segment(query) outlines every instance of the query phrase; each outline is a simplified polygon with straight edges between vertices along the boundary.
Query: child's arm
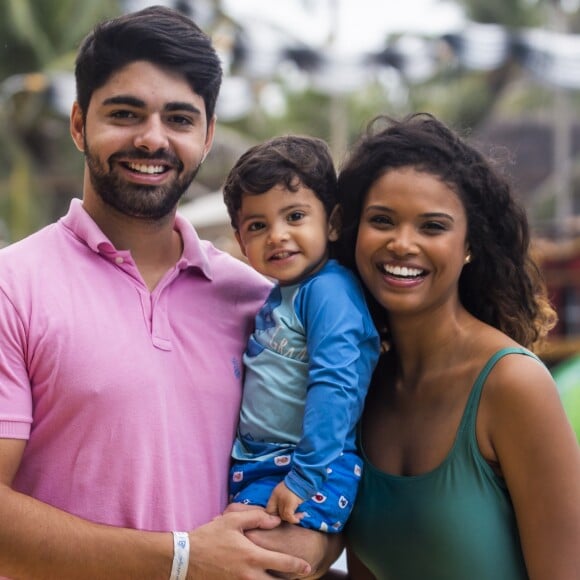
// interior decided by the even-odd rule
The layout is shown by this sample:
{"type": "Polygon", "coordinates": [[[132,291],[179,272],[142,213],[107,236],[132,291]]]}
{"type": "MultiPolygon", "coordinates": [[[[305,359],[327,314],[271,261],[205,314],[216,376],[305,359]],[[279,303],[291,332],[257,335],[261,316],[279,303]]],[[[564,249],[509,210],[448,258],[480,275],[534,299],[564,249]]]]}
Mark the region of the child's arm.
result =
{"type": "Polygon", "coordinates": [[[274,489],[269,499],[266,510],[269,514],[277,515],[285,521],[295,524],[299,523],[305,514],[295,514],[297,509],[304,500],[288,489],[284,482],[280,482],[274,489]]]}
{"type": "Polygon", "coordinates": [[[318,276],[302,288],[295,301],[296,314],[305,328],[309,361],[308,384],[304,412],[302,436],[294,451],[292,469],[285,478],[286,487],[300,497],[307,499],[315,495],[320,489],[327,477],[327,468],[342,452],[355,450],[355,429],[360,416],[372,373],[379,356],[379,339],[367,309],[363,294],[359,284],[353,277],[336,270],[318,276]]]}

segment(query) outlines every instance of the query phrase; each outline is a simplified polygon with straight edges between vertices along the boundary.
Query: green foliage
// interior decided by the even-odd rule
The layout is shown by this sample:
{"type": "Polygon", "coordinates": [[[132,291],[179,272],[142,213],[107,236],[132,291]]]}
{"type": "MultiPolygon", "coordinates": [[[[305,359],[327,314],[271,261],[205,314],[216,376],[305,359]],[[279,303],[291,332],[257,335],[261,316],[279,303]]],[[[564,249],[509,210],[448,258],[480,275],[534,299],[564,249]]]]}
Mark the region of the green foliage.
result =
{"type": "MultiPolygon", "coordinates": [[[[40,208],[39,196],[63,197],[63,191],[71,192],[71,174],[78,178],[83,160],[70,144],[66,119],[55,115],[43,100],[43,93],[10,96],[10,103],[2,102],[2,82],[17,74],[72,69],[78,43],[95,22],[121,12],[121,0],[0,0],[0,150],[0,222],[11,214],[13,195],[11,181],[16,165],[29,164],[32,203],[40,208]]],[[[286,101],[286,110],[278,114],[271,113],[259,102],[246,118],[230,123],[219,120],[223,130],[239,136],[239,142],[251,143],[284,133],[307,133],[329,140],[339,162],[346,146],[354,140],[373,117],[383,113],[398,116],[415,111],[431,111],[451,124],[475,129],[492,114],[519,115],[522,110],[539,110],[551,104],[550,90],[513,91],[514,84],[521,80],[522,74],[512,62],[493,72],[476,72],[457,69],[452,61],[436,77],[422,83],[408,83],[394,71],[381,75],[375,82],[348,95],[331,96],[310,88],[298,91],[292,79],[282,72],[272,81],[278,84],[286,101]]],[[[464,8],[467,19],[481,23],[493,23],[515,28],[553,25],[555,0],[455,0],[464,8]]],[[[230,160],[224,149],[219,153],[223,158],[213,174],[207,165],[204,176],[212,186],[221,181],[219,173],[230,160]]],[[[569,31],[580,31],[580,14],[563,14],[569,31]]],[[[22,225],[20,230],[34,229],[53,216],[31,217],[28,226],[22,225]]]]}
{"type": "Polygon", "coordinates": [[[24,72],[46,70],[55,59],[59,59],[65,54],[75,50],[80,40],[91,26],[100,19],[120,13],[118,0],[41,0],[0,0],[0,38],[4,39],[0,47],[0,79],[24,72]]]}
{"type": "MultiPolygon", "coordinates": [[[[71,146],[67,120],[53,111],[48,105],[44,74],[50,70],[72,70],[77,46],[82,37],[99,19],[119,14],[119,0],[0,0],[0,121],[0,241],[15,241],[41,226],[53,218],[49,210],[53,200],[62,198],[63,183],[58,170],[66,171],[73,163],[69,161],[75,153],[71,146]],[[66,140],[67,153],[60,152],[60,144],[66,140]]],[[[73,174],[78,177],[82,176],[82,170],[77,169],[73,174]]],[[[64,180],[67,191],[71,186],[64,180]]]]}
{"type": "Polygon", "coordinates": [[[543,10],[545,4],[550,4],[549,0],[459,0],[458,3],[464,7],[468,18],[473,21],[486,24],[500,24],[514,28],[538,26],[542,24],[544,14],[543,10]]]}
{"type": "MultiPolygon", "coordinates": [[[[389,99],[384,87],[376,83],[348,96],[333,96],[308,88],[301,91],[286,92],[286,112],[282,115],[270,115],[258,104],[248,117],[228,124],[233,129],[247,136],[254,141],[264,140],[276,134],[293,133],[315,135],[332,143],[336,128],[332,126],[336,119],[331,113],[335,104],[339,104],[338,111],[345,110],[344,118],[339,120],[344,126],[346,143],[351,142],[359,135],[371,118],[381,113],[395,113],[395,107],[389,99]]],[[[343,153],[341,149],[334,152],[339,159],[343,153]]]]}

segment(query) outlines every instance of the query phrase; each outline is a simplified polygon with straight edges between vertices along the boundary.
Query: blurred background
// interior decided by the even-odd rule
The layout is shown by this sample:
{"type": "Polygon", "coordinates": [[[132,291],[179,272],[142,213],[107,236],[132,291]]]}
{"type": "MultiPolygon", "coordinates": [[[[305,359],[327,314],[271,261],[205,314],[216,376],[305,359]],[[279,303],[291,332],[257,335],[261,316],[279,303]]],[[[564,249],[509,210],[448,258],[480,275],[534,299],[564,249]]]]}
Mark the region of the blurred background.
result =
{"type": "Polygon", "coordinates": [[[502,161],[528,211],[533,230],[534,247],[560,320],[541,356],[554,369],[565,363],[570,376],[580,376],[580,0],[313,0],[82,0],[0,0],[0,245],[11,244],[64,214],[71,198],[81,194],[83,160],[69,139],[68,116],[74,96],[73,64],[77,46],[91,26],[103,18],[157,4],[169,5],[190,15],[211,35],[223,61],[226,75],[217,108],[218,126],[215,146],[180,208],[204,236],[231,253],[237,253],[219,191],[227,171],[246,147],[271,136],[284,133],[307,133],[329,140],[338,167],[348,147],[372,117],[381,112],[398,116],[417,111],[430,111],[463,133],[476,147],[502,161]]]}

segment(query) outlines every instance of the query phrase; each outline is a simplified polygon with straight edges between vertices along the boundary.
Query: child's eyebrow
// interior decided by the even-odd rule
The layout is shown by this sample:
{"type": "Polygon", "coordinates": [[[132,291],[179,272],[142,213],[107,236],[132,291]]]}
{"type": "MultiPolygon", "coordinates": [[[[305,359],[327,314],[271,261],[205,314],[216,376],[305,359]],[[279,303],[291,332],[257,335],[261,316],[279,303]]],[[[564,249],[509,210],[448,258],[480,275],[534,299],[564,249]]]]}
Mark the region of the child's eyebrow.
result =
{"type": "Polygon", "coordinates": [[[290,204],[281,208],[280,211],[281,213],[297,209],[307,209],[311,207],[311,204],[307,203],[293,203],[295,204],[290,204]]]}
{"type": "Polygon", "coordinates": [[[250,214],[246,215],[240,220],[240,224],[242,224],[248,221],[258,219],[264,219],[264,214],[260,214],[254,213],[255,214],[250,214]]]}
{"type": "MultiPolygon", "coordinates": [[[[306,202],[304,203],[292,203],[282,207],[278,211],[279,214],[284,214],[292,211],[301,210],[306,210],[311,208],[311,204],[306,202]]],[[[246,214],[244,215],[242,210],[240,210],[241,218],[239,221],[239,225],[241,226],[249,221],[262,220],[266,219],[265,213],[259,213],[255,212],[251,214],[246,214]]]]}

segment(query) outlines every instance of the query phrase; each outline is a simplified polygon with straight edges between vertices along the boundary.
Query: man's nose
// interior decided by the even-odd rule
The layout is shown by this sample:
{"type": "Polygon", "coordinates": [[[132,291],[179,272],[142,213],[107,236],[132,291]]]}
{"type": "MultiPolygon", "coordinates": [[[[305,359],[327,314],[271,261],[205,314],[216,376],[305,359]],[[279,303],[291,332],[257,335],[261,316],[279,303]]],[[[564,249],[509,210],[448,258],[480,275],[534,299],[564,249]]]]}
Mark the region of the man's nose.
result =
{"type": "Polygon", "coordinates": [[[156,115],[153,115],[140,125],[138,133],[135,138],[134,143],[136,147],[151,152],[168,148],[168,140],[165,127],[160,117],[156,115]]]}

